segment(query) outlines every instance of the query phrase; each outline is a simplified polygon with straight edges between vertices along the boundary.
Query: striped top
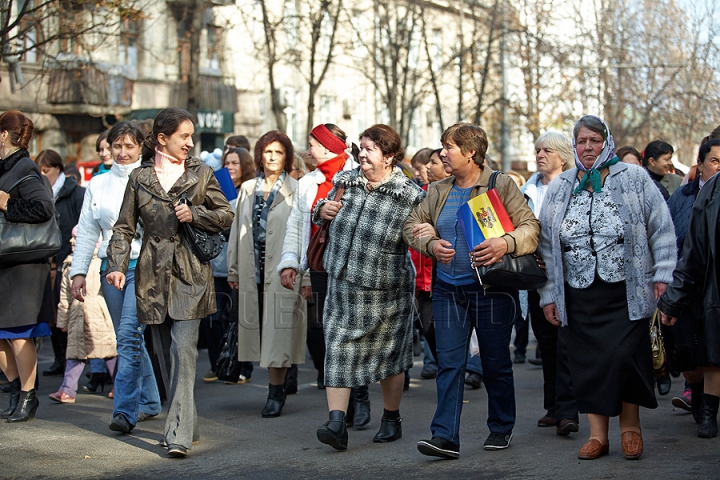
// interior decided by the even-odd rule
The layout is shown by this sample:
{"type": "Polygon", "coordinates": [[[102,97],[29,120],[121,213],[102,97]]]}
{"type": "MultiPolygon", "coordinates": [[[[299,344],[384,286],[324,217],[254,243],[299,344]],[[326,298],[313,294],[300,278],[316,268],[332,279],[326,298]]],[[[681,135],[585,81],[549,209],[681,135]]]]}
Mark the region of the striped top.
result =
{"type": "Polygon", "coordinates": [[[442,239],[450,242],[455,250],[455,255],[449,264],[437,262],[437,278],[449,284],[458,285],[468,285],[476,282],[471,265],[469,249],[456,215],[459,208],[470,199],[474,187],[460,188],[454,185],[451,190],[447,200],[438,218],[437,225],[438,236],[442,239]]]}

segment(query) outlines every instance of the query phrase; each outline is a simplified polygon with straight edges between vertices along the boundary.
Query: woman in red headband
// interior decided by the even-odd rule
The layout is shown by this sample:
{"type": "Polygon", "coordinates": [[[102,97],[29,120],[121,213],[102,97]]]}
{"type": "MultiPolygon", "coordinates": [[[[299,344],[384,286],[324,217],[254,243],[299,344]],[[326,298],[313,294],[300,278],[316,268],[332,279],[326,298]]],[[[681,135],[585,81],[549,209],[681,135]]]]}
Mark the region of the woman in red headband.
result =
{"type": "MultiPolygon", "coordinates": [[[[317,169],[302,177],[298,184],[297,197],[288,221],[282,257],[277,270],[281,277],[281,284],[291,290],[299,275],[308,270],[307,250],[311,235],[315,234],[319,227],[311,223],[311,213],[319,200],[325,198],[332,187],[332,179],[339,171],[350,170],[359,166],[355,160],[357,152],[348,153],[347,136],[338,126],[329,123],[317,125],[308,136],[308,153],[317,169]]],[[[310,271],[309,278],[315,298],[317,322],[308,326],[307,342],[315,367],[318,371],[317,381],[319,389],[324,389],[324,368],[325,346],[322,315],[327,289],[327,272],[310,271]]],[[[357,404],[357,420],[353,423],[358,426],[366,425],[370,420],[370,408],[367,393],[367,387],[361,387],[353,394],[357,404]]],[[[310,295],[309,284],[304,290],[310,295]]],[[[348,415],[349,421],[353,421],[353,415],[348,415]]],[[[353,150],[357,150],[356,146],[352,145],[353,150]]]]}

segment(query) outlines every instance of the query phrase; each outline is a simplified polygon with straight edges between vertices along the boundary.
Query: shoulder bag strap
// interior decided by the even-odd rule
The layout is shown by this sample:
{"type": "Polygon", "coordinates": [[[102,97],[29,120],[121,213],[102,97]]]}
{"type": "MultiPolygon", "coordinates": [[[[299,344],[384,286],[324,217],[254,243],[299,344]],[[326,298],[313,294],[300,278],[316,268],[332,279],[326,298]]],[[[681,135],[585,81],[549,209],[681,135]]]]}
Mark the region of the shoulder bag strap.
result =
{"type": "Polygon", "coordinates": [[[42,184],[42,179],[36,174],[29,174],[19,179],[14,183],[6,190],[4,190],[8,193],[10,192],[22,183],[33,178],[38,178],[41,182],[42,184]]]}
{"type": "Polygon", "coordinates": [[[493,171],[490,177],[488,185],[488,190],[495,188],[496,180],[497,176],[498,176],[502,173],[498,171],[493,171]]]}

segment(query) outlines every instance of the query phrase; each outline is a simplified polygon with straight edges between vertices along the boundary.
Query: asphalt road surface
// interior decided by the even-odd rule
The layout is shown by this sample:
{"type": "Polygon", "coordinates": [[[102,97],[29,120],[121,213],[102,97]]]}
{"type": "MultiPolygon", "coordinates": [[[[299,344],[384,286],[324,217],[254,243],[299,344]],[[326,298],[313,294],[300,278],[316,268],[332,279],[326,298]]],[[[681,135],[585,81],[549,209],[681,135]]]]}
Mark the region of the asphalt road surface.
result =
{"type": "MultiPolygon", "coordinates": [[[[341,453],[317,441],[315,429],[327,420],[325,393],[317,389],[311,362],[299,368],[299,393],[288,397],[282,417],[262,420],[260,413],[267,396],[267,371],[256,367],[251,383],[242,385],[206,384],[200,379],[208,369],[207,353],[201,350],[197,368],[196,397],[202,438],[186,459],[169,459],[160,444],[166,409],[159,417],[141,422],[129,436],[108,430],[113,401],[105,395],[80,393],[74,405],[55,404],[47,396],[58,389],[62,377],[40,377],[40,405],[35,420],[19,424],[0,423],[0,478],[157,478],[231,478],[254,479],[393,478],[458,479],[473,478],[546,479],[626,478],[641,479],[720,478],[720,439],[697,439],[696,427],[689,414],[673,408],[670,399],[682,391],[682,381],[674,379],[670,396],[658,397],[659,409],[640,411],[646,451],[640,460],[626,461],[621,452],[617,419],[611,420],[610,455],[593,461],[580,461],[575,457],[588,435],[587,421],[581,416],[580,432],[569,437],[556,437],[553,428],[537,428],[536,423],[542,414],[542,377],[540,368],[525,364],[514,366],[518,416],[510,449],[484,452],[482,445],[489,432],[486,425],[487,397],[484,389],[466,390],[461,429],[461,451],[459,460],[441,460],[423,456],[415,449],[417,440],[430,438],[429,426],[436,404],[435,381],[420,379],[421,357],[416,357],[410,390],[405,393],[401,407],[403,438],[391,444],[376,444],[371,441],[379,426],[382,408],[379,384],[371,385],[372,422],[362,430],[350,429],[348,450],[341,453]]],[[[46,341],[40,355],[40,371],[51,364],[51,346],[46,341]]],[[[7,404],[9,394],[0,394],[2,408],[7,404]]]]}

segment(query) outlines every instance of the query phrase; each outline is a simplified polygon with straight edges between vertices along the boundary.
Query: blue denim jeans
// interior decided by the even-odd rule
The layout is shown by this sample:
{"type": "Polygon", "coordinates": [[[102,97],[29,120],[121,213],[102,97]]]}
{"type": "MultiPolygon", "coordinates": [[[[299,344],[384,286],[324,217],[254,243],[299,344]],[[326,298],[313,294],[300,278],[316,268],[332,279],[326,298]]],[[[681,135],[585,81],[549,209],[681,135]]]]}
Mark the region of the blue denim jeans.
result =
{"type": "Polygon", "coordinates": [[[145,325],[139,323],[137,316],[134,269],[129,269],[126,274],[125,288],[121,292],[107,283],[104,271],[101,276],[101,288],[116,330],[118,359],[114,384],[114,415],[122,413],[131,425],[136,425],[139,411],[151,415],[157,415],[161,410],[159,391],[143,336],[145,325]]]}
{"type": "Polygon", "coordinates": [[[432,436],[443,438],[459,446],[459,430],[464,390],[464,382],[470,338],[473,326],[476,330],[479,344],[484,383],[488,393],[488,427],[491,433],[509,434],[513,431],[516,415],[516,409],[512,365],[509,346],[517,302],[517,292],[490,290],[485,292],[479,283],[465,286],[456,286],[437,280],[433,292],[433,308],[439,368],[436,380],[438,404],[431,426],[432,436]]]}

